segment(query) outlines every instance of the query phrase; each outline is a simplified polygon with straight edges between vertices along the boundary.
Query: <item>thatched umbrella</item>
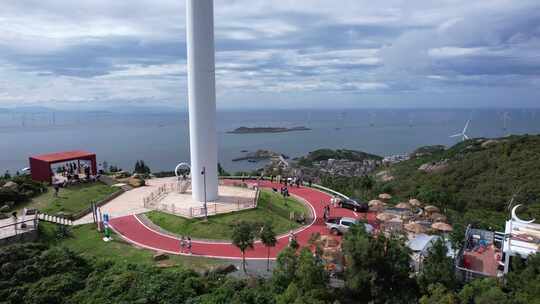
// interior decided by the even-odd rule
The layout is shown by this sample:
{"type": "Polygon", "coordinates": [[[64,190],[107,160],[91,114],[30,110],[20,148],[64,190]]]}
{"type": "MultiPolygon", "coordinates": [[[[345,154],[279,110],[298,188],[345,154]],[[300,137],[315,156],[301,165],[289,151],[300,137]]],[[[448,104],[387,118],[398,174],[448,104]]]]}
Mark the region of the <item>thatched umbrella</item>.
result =
{"type": "Polygon", "coordinates": [[[402,203],[398,203],[395,207],[395,208],[406,209],[410,209],[412,208],[410,204],[406,202],[400,202],[402,203]]]}
{"type": "Polygon", "coordinates": [[[447,217],[446,216],[439,213],[434,213],[429,217],[435,222],[445,222],[447,221],[447,217]]]}
{"type": "Polygon", "coordinates": [[[419,234],[420,233],[425,233],[427,229],[426,228],[426,227],[418,223],[414,222],[411,222],[404,225],[405,230],[415,233],[419,234]]]}
{"type": "Polygon", "coordinates": [[[376,218],[380,221],[385,222],[390,220],[396,217],[395,215],[388,213],[379,213],[376,218]]]}
{"type": "Polygon", "coordinates": [[[378,195],[379,199],[385,200],[389,200],[393,197],[389,194],[387,193],[383,193],[378,195]]]}
{"type": "Polygon", "coordinates": [[[384,206],[387,204],[385,203],[380,200],[370,200],[368,204],[370,207],[375,206],[379,206],[377,205],[384,206]]]}
{"type": "Polygon", "coordinates": [[[424,210],[429,213],[437,213],[435,212],[439,213],[440,211],[440,209],[435,206],[431,205],[427,205],[429,206],[424,207],[424,210]]]}
{"type": "Polygon", "coordinates": [[[450,232],[453,230],[452,226],[446,223],[438,222],[436,223],[434,223],[430,226],[434,229],[445,232],[450,232]]]}
{"type": "Polygon", "coordinates": [[[413,206],[417,207],[421,207],[422,205],[422,203],[417,199],[414,198],[409,200],[409,204],[411,204],[413,206]]]}

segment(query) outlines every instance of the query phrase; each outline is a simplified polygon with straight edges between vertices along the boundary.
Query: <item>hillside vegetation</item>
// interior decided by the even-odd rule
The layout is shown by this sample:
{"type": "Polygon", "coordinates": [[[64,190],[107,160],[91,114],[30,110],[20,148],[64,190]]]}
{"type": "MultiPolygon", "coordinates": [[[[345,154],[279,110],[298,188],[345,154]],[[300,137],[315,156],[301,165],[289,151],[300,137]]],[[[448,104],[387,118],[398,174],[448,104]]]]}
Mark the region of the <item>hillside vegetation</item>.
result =
{"type": "Polygon", "coordinates": [[[472,139],[458,144],[446,150],[434,149],[429,153],[424,153],[386,169],[387,173],[394,178],[388,182],[376,181],[373,191],[385,190],[393,194],[396,200],[402,200],[412,197],[416,197],[423,201],[446,209],[450,214],[454,213],[454,219],[467,223],[473,223],[483,227],[502,228],[505,219],[508,215],[507,205],[513,194],[516,194],[514,202],[524,204],[518,215],[523,218],[535,217],[540,220],[540,135],[525,135],[493,139],[472,139]],[[423,170],[418,170],[423,165],[423,170]]]}
{"type": "Polygon", "coordinates": [[[307,156],[302,157],[298,159],[298,165],[303,166],[309,167],[315,162],[319,162],[324,160],[333,159],[355,161],[362,161],[370,159],[377,160],[382,160],[382,157],[364,152],[360,151],[344,149],[339,149],[335,150],[329,149],[319,149],[309,153],[307,156]]]}

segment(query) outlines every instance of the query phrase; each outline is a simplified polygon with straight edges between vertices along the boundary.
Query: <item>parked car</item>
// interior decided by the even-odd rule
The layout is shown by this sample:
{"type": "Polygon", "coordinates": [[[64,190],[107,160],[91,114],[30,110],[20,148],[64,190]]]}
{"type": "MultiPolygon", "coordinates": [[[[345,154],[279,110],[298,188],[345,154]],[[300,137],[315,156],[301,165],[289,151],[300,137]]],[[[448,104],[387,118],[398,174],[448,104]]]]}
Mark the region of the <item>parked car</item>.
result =
{"type": "Polygon", "coordinates": [[[338,202],[338,206],[344,208],[350,209],[356,212],[366,212],[369,210],[369,206],[367,203],[363,202],[359,202],[358,200],[352,199],[342,199],[338,202]]]}
{"type": "MultiPolygon", "coordinates": [[[[332,218],[328,220],[327,219],[326,225],[332,234],[342,234],[348,231],[351,226],[360,223],[357,219],[345,217],[340,217],[336,218],[332,218]]],[[[373,229],[373,226],[369,224],[365,223],[364,224],[367,233],[372,233],[373,229]]]]}

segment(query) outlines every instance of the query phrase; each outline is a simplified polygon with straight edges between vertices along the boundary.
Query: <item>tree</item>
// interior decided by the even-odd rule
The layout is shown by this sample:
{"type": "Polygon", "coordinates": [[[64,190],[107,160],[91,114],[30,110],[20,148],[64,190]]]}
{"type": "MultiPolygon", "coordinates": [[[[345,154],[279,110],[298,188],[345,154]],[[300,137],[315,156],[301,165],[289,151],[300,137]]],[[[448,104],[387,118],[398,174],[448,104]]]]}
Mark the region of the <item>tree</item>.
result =
{"type": "Polygon", "coordinates": [[[329,295],[327,290],[328,276],[321,262],[313,256],[312,252],[307,248],[303,248],[297,256],[295,249],[287,246],[278,256],[272,279],[274,291],[278,295],[276,299],[278,304],[283,303],[307,304],[316,303],[328,303],[329,295]]]}
{"type": "Polygon", "coordinates": [[[150,168],[147,166],[143,160],[138,160],[135,165],[134,170],[135,173],[142,174],[150,174],[151,172],[150,168]]]}
{"type": "Polygon", "coordinates": [[[345,282],[347,288],[358,300],[371,301],[375,303],[409,303],[416,302],[417,288],[415,280],[410,278],[410,250],[401,239],[393,235],[387,238],[384,234],[380,234],[375,237],[365,232],[364,225],[352,225],[348,233],[344,236],[343,247],[344,255],[348,266],[345,274],[346,278],[345,282]]]}
{"type": "Polygon", "coordinates": [[[522,264],[520,258],[512,259],[518,262],[512,264],[512,270],[508,275],[508,283],[506,287],[510,289],[514,299],[519,303],[540,304],[540,253],[529,256],[527,260],[522,264]]]}
{"type": "Polygon", "coordinates": [[[245,260],[245,252],[248,248],[252,249],[254,245],[255,235],[254,229],[253,225],[247,222],[242,221],[237,224],[233,230],[232,242],[235,246],[239,248],[242,253],[242,265],[244,273],[246,273],[245,260]]]}
{"type": "Polygon", "coordinates": [[[298,266],[298,262],[296,254],[296,250],[290,247],[286,247],[277,255],[276,265],[273,271],[272,280],[275,293],[280,294],[284,292],[295,279],[296,270],[298,266]]]}
{"type": "Polygon", "coordinates": [[[270,259],[270,248],[275,246],[277,243],[276,234],[273,230],[272,224],[271,222],[267,222],[263,225],[262,230],[260,236],[262,242],[267,248],[267,271],[269,271],[270,259]]]}
{"type": "Polygon", "coordinates": [[[452,291],[448,291],[441,283],[435,283],[437,284],[432,284],[428,286],[427,290],[427,294],[422,297],[419,302],[421,304],[458,304],[459,302],[458,298],[452,291]]]}
{"type": "Polygon", "coordinates": [[[218,175],[221,176],[230,176],[230,174],[222,167],[220,163],[218,163],[217,167],[218,165],[217,171],[218,169],[218,175]]]}
{"type": "Polygon", "coordinates": [[[423,294],[428,293],[428,286],[431,284],[440,284],[449,290],[454,290],[457,285],[454,266],[452,258],[447,256],[448,249],[444,242],[439,238],[428,251],[428,254],[423,263],[423,267],[418,279],[419,287],[423,294]]]}
{"type": "Polygon", "coordinates": [[[459,296],[460,299],[463,304],[505,304],[510,303],[507,295],[503,292],[498,283],[495,279],[491,278],[484,278],[482,279],[477,279],[473,281],[468,284],[460,291],[459,296]]]}
{"type": "Polygon", "coordinates": [[[312,252],[308,248],[304,247],[300,252],[298,259],[298,266],[295,273],[295,279],[299,288],[305,293],[312,290],[325,290],[328,282],[328,276],[321,262],[313,256],[312,252]]]}

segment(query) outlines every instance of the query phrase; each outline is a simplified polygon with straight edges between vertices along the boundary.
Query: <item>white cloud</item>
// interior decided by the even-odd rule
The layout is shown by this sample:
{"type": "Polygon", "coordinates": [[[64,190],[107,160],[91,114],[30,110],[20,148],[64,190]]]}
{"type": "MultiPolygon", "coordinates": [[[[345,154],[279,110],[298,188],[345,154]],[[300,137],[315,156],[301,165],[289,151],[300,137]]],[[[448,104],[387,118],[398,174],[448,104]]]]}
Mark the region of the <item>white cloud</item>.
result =
{"type": "MultiPolygon", "coordinates": [[[[540,47],[540,4],[534,0],[511,1],[507,0],[480,1],[458,0],[433,1],[303,0],[215,0],[217,86],[220,98],[226,99],[242,95],[247,103],[261,94],[279,94],[282,100],[292,93],[348,95],[374,93],[399,95],[403,92],[453,92],[462,90],[464,85],[502,87],[510,85],[523,88],[523,94],[535,95],[539,91],[540,59],[537,54],[540,47]]],[[[76,103],[83,100],[98,102],[141,100],[172,102],[185,101],[185,1],[169,0],[137,0],[129,1],[87,0],[74,1],[60,0],[24,0],[3,2],[0,12],[0,106],[16,102],[54,102],[61,100],[76,103]]]]}
{"type": "Polygon", "coordinates": [[[441,58],[456,57],[463,56],[476,55],[481,54],[486,52],[486,48],[473,48],[453,47],[443,47],[439,48],[428,49],[428,55],[435,58],[441,58]]]}

